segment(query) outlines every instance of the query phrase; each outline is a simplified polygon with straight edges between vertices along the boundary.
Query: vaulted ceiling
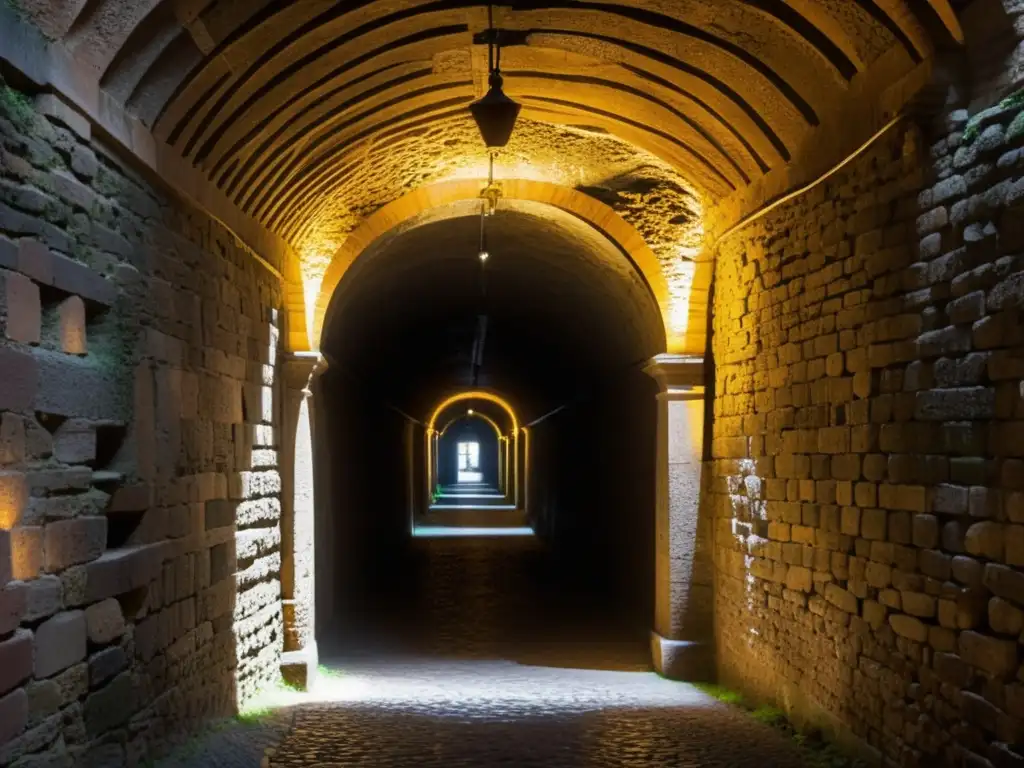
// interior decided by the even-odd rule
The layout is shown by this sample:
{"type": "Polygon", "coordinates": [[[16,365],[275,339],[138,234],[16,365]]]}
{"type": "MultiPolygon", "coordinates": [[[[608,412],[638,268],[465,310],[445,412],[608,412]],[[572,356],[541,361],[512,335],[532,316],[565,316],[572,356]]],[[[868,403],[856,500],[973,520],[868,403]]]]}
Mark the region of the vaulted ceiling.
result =
{"type": "MultiPolygon", "coordinates": [[[[464,108],[482,92],[486,73],[486,48],[473,40],[487,25],[487,6],[476,0],[44,0],[19,0],[49,35],[59,39],[100,78],[101,85],[223,188],[242,207],[274,228],[288,229],[314,199],[358,180],[358,164],[373,150],[388,149],[417,136],[437,161],[478,149],[464,108]]],[[[703,194],[724,195],[790,159],[803,138],[848,91],[856,77],[884,55],[896,58],[906,69],[931,54],[937,30],[959,34],[947,0],[508,0],[495,8],[495,22],[507,33],[503,64],[510,94],[526,103],[525,118],[543,123],[581,126],[618,136],[676,166],[703,194]]],[[[392,169],[385,153],[375,172],[414,184],[422,168],[392,169]]],[[[398,151],[389,162],[402,165],[408,158],[398,151]]]]}
{"type": "MultiPolygon", "coordinates": [[[[289,243],[300,256],[305,280],[316,282],[347,237],[375,210],[431,183],[486,176],[486,154],[466,107],[486,90],[488,5],[477,0],[16,0],[48,36],[63,43],[87,75],[225,194],[236,207],[289,243]]],[[[506,0],[492,9],[504,43],[501,62],[508,93],[525,106],[512,142],[498,159],[497,176],[550,182],[629,205],[619,188],[627,178],[634,211],[616,209],[663,259],[691,259],[703,209],[727,198],[734,199],[797,159],[812,140],[830,142],[843,105],[904,78],[942,46],[963,36],[949,0],[506,0]]]]}

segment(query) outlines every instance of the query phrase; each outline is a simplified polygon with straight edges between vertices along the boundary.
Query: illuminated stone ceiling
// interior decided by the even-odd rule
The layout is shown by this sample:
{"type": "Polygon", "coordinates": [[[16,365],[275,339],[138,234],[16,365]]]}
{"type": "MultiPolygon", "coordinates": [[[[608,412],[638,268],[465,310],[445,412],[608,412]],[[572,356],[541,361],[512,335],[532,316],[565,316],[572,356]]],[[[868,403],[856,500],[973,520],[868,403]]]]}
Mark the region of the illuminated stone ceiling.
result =
{"type": "MultiPolygon", "coordinates": [[[[482,148],[465,108],[485,91],[487,52],[476,36],[487,28],[487,6],[470,0],[17,0],[50,37],[61,41],[101,86],[227,195],[244,212],[291,243],[303,260],[306,279],[318,277],[338,247],[369,213],[427,183],[485,175],[482,148]]],[[[508,93],[525,106],[514,142],[500,160],[497,176],[545,181],[585,190],[610,206],[642,233],[659,258],[685,260],[699,244],[702,209],[739,194],[793,161],[820,128],[827,138],[844,103],[866,91],[885,89],[932,56],[936,43],[960,38],[959,27],[948,0],[508,0],[493,11],[507,41],[501,58],[508,93]]]]}

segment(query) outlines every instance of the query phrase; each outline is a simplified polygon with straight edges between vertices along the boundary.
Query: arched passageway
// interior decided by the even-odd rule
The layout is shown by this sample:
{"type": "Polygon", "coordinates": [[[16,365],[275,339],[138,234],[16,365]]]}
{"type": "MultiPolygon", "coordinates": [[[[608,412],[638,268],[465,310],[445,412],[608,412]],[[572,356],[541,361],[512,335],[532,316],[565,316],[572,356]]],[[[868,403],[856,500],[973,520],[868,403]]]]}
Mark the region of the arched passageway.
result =
{"type": "Polygon", "coordinates": [[[794,745],[755,731],[682,681],[713,677],[882,764],[1004,767],[1024,760],[1024,501],[1024,290],[1024,5],[1016,0],[377,0],[9,0],[0,4],[0,766],[137,765],[165,755],[179,738],[254,704],[282,676],[302,689],[315,684],[318,652],[428,649],[436,665],[348,667],[353,684],[331,704],[304,698],[274,768],[342,761],[388,765],[786,763],[794,745]],[[493,104],[499,59],[505,91],[522,109],[496,156],[481,142],[480,99],[493,104]],[[466,667],[436,660],[478,654],[466,667]]]}
{"type": "MultiPolygon", "coordinates": [[[[428,570],[450,555],[408,537],[411,526],[422,537],[435,528],[488,528],[535,533],[528,552],[497,543],[492,564],[482,560],[475,568],[509,569],[489,613],[551,616],[552,605],[528,607],[531,598],[586,600],[599,628],[631,638],[646,653],[653,588],[655,382],[641,370],[648,359],[664,349],[665,337],[657,302],[639,270],[616,243],[578,217],[547,204],[502,199],[494,215],[485,218],[489,256],[484,264],[477,258],[481,221],[479,200],[439,206],[369,245],[349,268],[328,309],[322,348],[329,365],[318,384],[327,418],[333,485],[318,531],[334,530],[321,539],[318,610],[321,649],[381,608],[404,606],[422,589],[454,589],[430,582],[428,570]],[[475,434],[480,448],[490,445],[490,464],[479,466],[495,487],[500,505],[479,497],[468,503],[451,495],[458,480],[457,445],[465,434],[475,434]],[[506,465],[504,490],[498,487],[499,442],[506,465]],[[332,561],[345,564],[343,572],[329,574],[332,561]]],[[[447,634],[472,633],[470,626],[433,628],[447,634]]],[[[593,625],[576,637],[576,643],[595,642],[593,625]]]]}

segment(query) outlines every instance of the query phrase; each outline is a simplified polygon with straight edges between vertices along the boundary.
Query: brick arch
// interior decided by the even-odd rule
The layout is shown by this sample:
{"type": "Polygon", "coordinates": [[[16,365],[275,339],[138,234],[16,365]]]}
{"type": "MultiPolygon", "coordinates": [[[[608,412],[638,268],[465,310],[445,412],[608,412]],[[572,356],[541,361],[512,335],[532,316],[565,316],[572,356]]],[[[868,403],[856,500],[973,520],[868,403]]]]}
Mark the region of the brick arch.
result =
{"type": "MultiPolygon", "coordinates": [[[[497,438],[500,439],[504,437],[501,430],[496,421],[484,413],[474,412],[473,418],[479,418],[489,424],[494,431],[497,438]]],[[[465,413],[451,417],[447,422],[438,432],[439,436],[443,436],[454,423],[465,417],[465,413]]]]}
{"type": "MultiPolygon", "coordinates": [[[[711,268],[710,262],[698,261],[683,297],[673,296],[660,262],[639,232],[611,208],[598,200],[572,188],[546,182],[517,179],[501,181],[505,199],[521,200],[551,205],[574,215],[600,231],[617,245],[645,280],[658,304],[665,328],[667,352],[702,354],[706,344],[706,314],[711,268]]],[[[481,187],[480,181],[469,179],[438,183],[422,187],[384,206],[369,216],[353,231],[335,254],[324,275],[313,311],[308,343],[312,349],[319,347],[326,315],[332,296],[349,268],[366,248],[392,229],[431,209],[452,203],[479,198],[481,187]]],[[[305,316],[305,306],[301,291],[290,291],[289,314],[305,316]]]]}

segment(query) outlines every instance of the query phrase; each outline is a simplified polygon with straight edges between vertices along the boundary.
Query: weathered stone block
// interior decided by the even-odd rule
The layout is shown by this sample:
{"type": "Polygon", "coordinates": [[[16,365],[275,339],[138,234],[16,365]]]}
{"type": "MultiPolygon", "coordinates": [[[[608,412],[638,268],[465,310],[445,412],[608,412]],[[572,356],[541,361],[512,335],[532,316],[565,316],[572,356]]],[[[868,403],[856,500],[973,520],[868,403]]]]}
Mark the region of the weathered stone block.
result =
{"type": "Polygon", "coordinates": [[[865,539],[872,540],[885,540],[887,533],[887,514],[885,509],[868,509],[861,512],[861,534],[865,539]]]}
{"type": "Polygon", "coordinates": [[[107,530],[107,517],[83,517],[70,520],[64,520],[48,524],[45,528],[45,569],[52,574],[71,566],[82,564],[94,560],[102,554],[106,546],[107,530]]]}
{"type": "Polygon", "coordinates": [[[29,720],[28,727],[33,727],[59,711],[63,703],[62,690],[55,680],[31,682],[24,690],[28,696],[29,710],[29,720]]]}
{"type": "Polygon", "coordinates": [[[33,634],[28,630],[20,629],[15,631],[13,635],[5,640],[0,641],[0,695],[5,694],[30,677],[33,672],[33,634]]]}
{"type": "Polygon", "coordinates": [[[1016,672],[1018,664],[1018,650],[1016,642],[993,638],[974,631],[965,631],[960,634],[959,647],[959,654],[965,662],[996,677],[1003,677],[1016,672]]]}
{"type": "Polygon", "coordinates": [[[1024,573],[1002,564],[988,563],[984,565],[983,582],[984,586],[994,594],[1011,601],[1018,605],[1024,606],[1024,573]]]}
{"type": "Polygon", "coordinates": [[[1005,542],[1004,537],[1004,525],[989,521],[972,524],[967,530],[965,540],[965,547],[967,552],[972,555],[984,557],[992,560],[1001,561],[1004,555],[1005,542]]]}
{"type": "Polygon", "coordinates": [[[997,311],[1024,306],[1024,273],[1018,272],[1010,276],[993,287],[989,292],[987,298],[987,307],[989,312],[997,311]]]}
{"type": "Polygon", "coordinates": [[[59,614],[48,620],[38,627],[35,634],[35,678],[42,679],[50,677],[85,659],[87,645],[86,620],[84,611],[75,610],[59,614]]]}
{"type": "Polygon", "coordinates": [[[41,573],[43,566],[43,529],[39,527],[18,527],[10,531],[12,558],[11,556],[12,574],[15,579],[24,580],[34,579],[41,573]]]}
{"type": "Polygon", "coordinates": [[[54,286],[63,291],[80,297],[85,300],[99,303],[108,306],[113,305],[117,295],[117,289],[113,282],[105,279],[88,267],[58,254],[53,254],[53,270],[54,286]]]}
{"type": "Polygon", "coordinates": [[[116,645],[104,649],[90,657],[88,664],[89,674],[89,684],[91,688],[97,688],[123,671],[128,668],[128,659],[123,646],[116,645]]]}
{"type": "Polygon", "coordinates": [[[28,487],[24,473],[0,470],[0,529],[9,530],[20,522],[28,502],[28,487]]]}
{"type": "Polygon", "coordinates": [[[857,614],[859,605],[857,597],[850,592],[835,584],[827,584],[825,592],[825,598],[830,603],[846,613],[857,614]]]}
{"type": "Polygon", "coordinates": [[[949,579],[951,574],[952,558],[949,554],[936,550],[920,550],[918,554],[918,564],[922,573],[934,579],[945,581],[949,579]]]}
{"type": "Polygon", "coordinates": [[[0,588],[6,585],[13,577],[13,562],[11,542],[11,534],[9,530],[0,529],[0,588]]]}
{"type": "Polygon", "coordinates": [[[0,269],[0,280],[3,284],[3,290],[0,294],[0,320],[5,338],[25,344],[36,344],[40,342],[42,317],[39,287],[30,278],[15,272],[5,272],[0,269]]]}
{"type": "Polygon", "coordinates": [[[25,275],[44,285],[51,285],[53,281],[52,254],[49,247],[35,239],[24,238],[18,241],[18,262],[17,269],[25,275]]]}
{"type": "Polygon", "coordinates": [[[53,681],[60,687],[62,702],[62,706],[66,706],[81,699],[88,692],[88,665],[84,662],[73,666],[53,678],[53,681]]]}
{"type": "Polygon", "coordinates": [[[28,725],[29,713],[29,704],[25,689],[18,689],[0,698],[0,745],[4,745],[23,733],[28,725]]]}
{"type": "Polygon", "coordinates": [[[130,673],[123,673],[104,687],[90,695],[85,701],[83,714],[89,738],[95,738],[127,722],[135,711],[136,705],[136,691],[130,673]]]}
{"type": "Polygon", "coordinates": [[[54,434],[53,452],[55,457],[60,461],[69,464],[77,464],[90,463],[96,459],[96,441],[97,437],[95,425],[88,421],[77,419],[67,419],[57,430],[54,434]]]}
{"type": "Polygon", "coordinates": [[[940,526],[938,520],[934,515],[924,514],[918,514],[913,516],[912,525],[912,542],[914,546],[926,549],[931,549],[937,546],[940,538],[940,526]]]}
{"type": "Polygon", "coordinates": [[[888,617],[890,625],[896,634],[914,641],[914,642],[925,643],[928,639],[928,627],[919,620],[913,617],[902,614],[893,614],[888,617]]]}
{"type": "Polygon", "coordinates": [[[97,602],[106,598],[118,596],[147,585],[158,577],[162,564],[162,545],[156,544],[107,551],[102,556],[86,565],[86,592],[87,602],[97,602]]]}
{"type": "Polygon", "coordinates": [[[26,439],[24,422],[21,417],[12,413],[6,412],[0,415],[0,465],[16,463],[24,461],[26,454],[26,439]]]}
{"type": "Polygon", "coordinates": [[[813,584],[812,573],[810,569],[798,566],[791,566],[787,572],[786,579],[786,585],[788,589],[805,592],[811,592],[813,584]]]}
{"type": "Polygon", "coordinates": [[[86,610],[87,633],[89,641],[96,645],[106,645],[118,639],[124,634],[126,627],[120,604],[116,599],[111,598],[90,606],[86,610]]]}
{"type": "Polygon", "coordinates": [[[930,618],[936,616],[936,599],[934,596],[917,592],[905,591],[901,593],[901,599],[903,611],[913,616],[924,618],[930,618]]]}
{"type": "Polygon", "coordinates": [[[1009,602],[999,597],[995,596],[989,600],[988,611],[989,627],[998,634],[1018,636],[1024,628],[1024,612],[1009,602]]]}
{"type": "Polygon", "coordinates": [[[116,371],[109,368],[90,365],[87,360],[58,353],[37,352],[36,356],[39,374],[33,406],[36,410],[68,417],[124,423],[127,419],[131,402],[131,394],[123,377],[116,376],[116,371]]]}
{"type": "Polygon", "coordinates": [[[22,582],[10,582],[0,589],[0,637],[8,635],[16,629],[24,618],[26,613],[28,586],[22,582]]]}
{"type": "Polygon", "coordinates": [[[1005,541],[1005,556],[1004,560],[1008,565],[1024,566],[1024,526],[1018,525],[1004,525],[1005,541]]]}
{"type": "Polygon", "coordinates": [[[26,583],[26,607],[25,620],[29,622],[36,622],[57,613],[62,608],[62,594],[63,590],[61,580],[53,576],[45,576],[26,583]]]}
{"type": "Polygon", "coordinates": [[[988,387],[961,387],[948,389],[934,389],[917,393],[916,400],[915,419],[929,421],[982,420],[992,418],[995,414],[995,390],[988,387]]]}

